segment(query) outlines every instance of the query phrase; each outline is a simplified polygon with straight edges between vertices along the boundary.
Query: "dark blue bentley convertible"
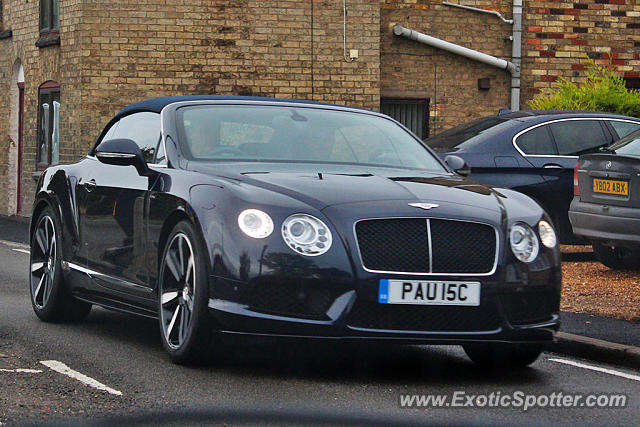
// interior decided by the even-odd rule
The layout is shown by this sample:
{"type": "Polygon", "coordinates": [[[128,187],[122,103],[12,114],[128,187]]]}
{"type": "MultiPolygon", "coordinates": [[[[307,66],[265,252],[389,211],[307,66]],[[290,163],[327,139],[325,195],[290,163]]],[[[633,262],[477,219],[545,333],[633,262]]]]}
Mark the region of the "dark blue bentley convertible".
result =
{"type": "Polygon", "coordinates": [[[561,240],[568,243],[575,241],[568,215],[569,208],[573,197],[573,178],[574,168],[580,155],[596,152],[640,128],[640,119],[603,113],[552,111],[524,111],[486,117],[452,128],[426,140],[427,144],[443,157],[453,154],[464,159],[471,168],[471,177],[479,182],[517,190],[535,199],[551,216],[558,229],[561,240]]]}
{"type": "Polygon", "coordinates": [[[87,156],[76,164],[51,167],[40,178],[33,210],[31,232],[30,296],[35,313],[44,321],[79,321],[89,314],[92,304],[157,319],[163,346],[175,362],[184,363],[209,356],[221,347],[210,345],[222,334],[331,339],[371,340],[410,344],[461,344],[475,362],[488,365],[523,366],[533,362],[557,330],[561,277],[558,246],[551,220],[533,200],[517,192],[480,185],[454,172],[465,162],[452,156],[444,162],[398,122],[378,113],[332,105],[261,98],[203,96],[154,99],[127,106],[108,123],[87,156]]]}

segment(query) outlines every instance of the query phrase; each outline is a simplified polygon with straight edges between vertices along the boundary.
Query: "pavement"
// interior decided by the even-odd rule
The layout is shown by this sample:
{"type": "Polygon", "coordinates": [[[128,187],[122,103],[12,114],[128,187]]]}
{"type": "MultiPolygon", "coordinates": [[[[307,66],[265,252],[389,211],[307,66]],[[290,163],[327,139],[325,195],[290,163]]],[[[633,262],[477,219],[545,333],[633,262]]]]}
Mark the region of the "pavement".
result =
{"type": "Polygon", "coordinates": [[[29,224],[30,218],[18,216],[8,216],[0,215],[0,240],[15,242],[19,243],[28,244],[29,238],[29,224]]]}
{"type": "Polygon", "coordinates": [[[173,424],[252,424],[268,422],[275,424],[376,424],[400,425],[434,423],[461,424],[512,424],[515,416],[520,424],[635,424],[640,414],[640,374],[618,358],[582,360],[576,349],[577,344],[588,347],[599,337],[624,341],[620,344],[605,340],[610,351],[617,355],[629,353],[626,343],[637,343],[637,325],[619,321],[563,313],[567,334],[582,333],[567,341],[562,334],[551,351],[563,351],[562,355],[546,351],[529,369],[513,372],[493,372],[476,368],[457,346],[363,347],[341,344],[265,342],[251,343],[240,340],[225,341],[212,364],[195,367],[171,365],[162,348],[156,321],[94,308],[87,321],[80,324],[48,324],[39,321],[31,310],[25,273],[28,269],[28,251],[24,244],[3,242],[16,235],[26,242],[27,223],[0,217],[0,303],[0,425],[22,423],[159,424],[169,422],[173,424]],[[399,403],[401,394],[451,395],[456,390],[469,396],[493,393],[537,395],[556,393],[571,394],[623,394],[629,398],[625,409],[572,407],[564,408],[551,407],[524,409],[477,406],[458,408],[403,408],[399,403]]]}

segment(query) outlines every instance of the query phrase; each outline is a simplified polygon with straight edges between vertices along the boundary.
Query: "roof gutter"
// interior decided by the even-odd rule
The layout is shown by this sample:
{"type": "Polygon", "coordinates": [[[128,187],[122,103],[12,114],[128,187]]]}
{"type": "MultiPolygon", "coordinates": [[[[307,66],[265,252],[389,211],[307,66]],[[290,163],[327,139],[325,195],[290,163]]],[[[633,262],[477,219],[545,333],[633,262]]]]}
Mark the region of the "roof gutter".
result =
{"type": "Polygon", "coordinates": [[[397,36],[401,36],[411,40],[453,53],[500,69],[509,72],[512,78],[511,89],[511,111],[519,111],[520,107],[520,77],[521,55],[522,13],[522,0],[514,0],[513,54],[513,62],[499,58],[471,49],[424,34],[414,30],[408,29],[399,25],[394,26],[393,33],[397,36]]]}

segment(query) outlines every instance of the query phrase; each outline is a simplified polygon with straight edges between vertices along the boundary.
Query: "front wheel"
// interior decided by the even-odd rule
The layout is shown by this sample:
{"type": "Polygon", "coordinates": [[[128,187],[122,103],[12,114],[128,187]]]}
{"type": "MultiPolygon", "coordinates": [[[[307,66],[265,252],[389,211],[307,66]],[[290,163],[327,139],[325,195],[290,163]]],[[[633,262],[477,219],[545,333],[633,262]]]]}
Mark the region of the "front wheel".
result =
{"type": "Polygon", "coordinates": [[[61,228],[58,224],[57,218],[51,208],[46,208],[38,217],[31,241],[30,260],[30,293],[33,310],[40,319],[48,322],[81,321],[87,317],[91,309],[91,305],[76,299],[71,296],[65,284],[61,269],[62,251],[60,246],[61,228]]]}
{"type": "Polygon", "coordinates": [[[514,344],[492,343],[465,344],[463,347],[466,354],[474,363],[480,366],[494,369],[509,368],[514,369],[523,368],[535,362],[543,351],[543,346],[540,344],[514,344]]]}
{"type": "Polygon", "coordinates": [[[158,290],[158,307],[161,333],[163,345],[174,363],[187,364],[206,361],[209,357],[209,350],[213,339],[212,330],[207,307],[208,297],[208,275],[204,244],[191,223],[183,221],[176,225],[167,240],[160,264],[158,290]]]}
{"type": "Polygon", "coordinates": [[[620,270],[635,270],[640,269],[640,251],[633,251],[626,248],[606,246],[597,242],[592,245],[596,258],[603,264],[611,269],[620,270]]]}

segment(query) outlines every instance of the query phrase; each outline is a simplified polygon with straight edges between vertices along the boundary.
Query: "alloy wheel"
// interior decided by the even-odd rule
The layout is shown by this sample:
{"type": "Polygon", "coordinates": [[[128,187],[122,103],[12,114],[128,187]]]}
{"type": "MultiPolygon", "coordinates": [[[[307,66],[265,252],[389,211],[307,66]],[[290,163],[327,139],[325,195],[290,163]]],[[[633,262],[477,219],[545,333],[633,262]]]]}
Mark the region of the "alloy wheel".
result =
{"type": "Polygon", "coordinates": [[[54,282],[56,270],[56,235],[53,221],[50,216],[44,215],[40,220],[36,228],[34,235],[35,244],[31,247],[31,295],[35,306],[39,309],[43,309],[46,305],[50,297],[54,282]]]}
{"type": "Polygon", "coordinates": [[[183,345],[189,334],[194,308],[194,301],[196,281],[195,268],[195,260],[192,245],[185,233],[178,233],[172,239],[165,253],[160,274],[160,297],[161,301],[160,315],[164,338],[171,349],[178,349],[183,345]]]}

